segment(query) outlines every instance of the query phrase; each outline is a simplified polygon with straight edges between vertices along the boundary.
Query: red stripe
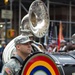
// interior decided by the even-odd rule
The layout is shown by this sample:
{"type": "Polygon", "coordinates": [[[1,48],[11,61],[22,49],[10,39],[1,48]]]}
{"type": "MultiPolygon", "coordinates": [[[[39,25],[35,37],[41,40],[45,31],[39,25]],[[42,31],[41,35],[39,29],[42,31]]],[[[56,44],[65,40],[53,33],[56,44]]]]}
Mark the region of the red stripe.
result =
{"type": "Polygon", "coordinates": [[[60,21],[59,31],[58,40],[58,52],[60,49],[60,41],[64,39],[63,35],[63,31],[62,22],[60,21]]]}

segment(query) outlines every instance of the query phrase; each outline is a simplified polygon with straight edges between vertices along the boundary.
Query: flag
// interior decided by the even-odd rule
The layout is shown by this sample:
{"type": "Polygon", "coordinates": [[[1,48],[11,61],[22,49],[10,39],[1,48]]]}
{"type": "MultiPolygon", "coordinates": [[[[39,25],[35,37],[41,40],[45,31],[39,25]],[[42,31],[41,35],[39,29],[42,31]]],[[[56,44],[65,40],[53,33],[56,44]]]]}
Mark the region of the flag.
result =
{"type": "Polygon", "coordinates": [[[51,25],[50,35],[49,40],[49,45],[52,41],[53,35],[53,21],[51,25]]]}
{"type": "Polygon", "coordinates": [[[53,33],[53,22],[51,22],[51,26],[50,29],[51,27],[49,34],[50,32],[49,37],[49,39],[47,47],[47,51],[48,50],[52,49],[50,47],[52,43],[53,33]]]}
{"type": "Polygon", "coordinates": [[[60,48],[60,41],[64,39],[63,35],[63,31],[62,22],[60,21],[59,31],[58,38],[58,51],[60,48]]]}

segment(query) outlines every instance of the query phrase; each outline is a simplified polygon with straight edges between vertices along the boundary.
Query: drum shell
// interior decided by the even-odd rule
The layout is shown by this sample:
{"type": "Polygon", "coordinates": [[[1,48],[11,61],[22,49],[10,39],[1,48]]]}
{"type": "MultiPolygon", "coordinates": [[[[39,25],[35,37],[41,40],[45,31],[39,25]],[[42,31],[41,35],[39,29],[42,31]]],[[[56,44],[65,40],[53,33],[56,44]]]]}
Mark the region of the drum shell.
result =
{"type": "MultiPolygon", "coordinates": [[[[35,69],[35,67],[38,67],[39,66],[39,64],[37,64],[33,66],[34,68],[31,68],[32,70],[29,70],[30,68],[34,63],[39,62],[42,59],[43,60],[41,65],[47,68],[47,69],[50,70],[51,73],[51,75],[54,75],[52,70],[51,70],[51,67],[52,67],[53,70],[54,70],[55,75],[74,75],[75,74],[75,58],[73,58],[69,53],[63,53],[63,52],[59,52],[58,54],[56,51],[55,53],[47,53],[48,52],[44,53],[44,52],[36,52],[36,53],[32,53],[31,55],[27,57],[27,59],[25,60],[23,65],[21,69],[21,70],[19,75],[27,75],[23,73],[29,73],[30,74],[32,72],[33,69],[35,69]],[[43,64],[43,61],[44,61],[49,64],[49,66],[51,66],[51,67],[48,67],[46,64],[43,64]],[[46,57],[48,57],[50,59],[46,61],[47,58],[46,57]],[[39,56],[41,56],[39,59],[39,56]],[[42,56],[43,56],[43,59],[42,59],[42,56]],[[27,66],[29,66],[28,68],[27,66]],[[52,64],[52,63],[54,63],[52,64]],[[55,66],[53,67],[53,66],[55,66]],[[55,69],[56,68],[56,70],[55,69]],[[37,61],[38,60],[38,61],[37,61]],[[34,61],[35,61],[35,62],[34,61]],[[43,65],[42,65],[43,64],[43,65]],[[30,66],[29,65],[30,65],[30,66]],[[50,68],[50,69],[49,69],[50,68]],[[58,73],[58,74],[57,74],[58,73]]],[[[39,73],[39,75],[42,75],[39,73]]],[[[39,70],[37,72],[39,72],[39,70]]],[[[40,69],[43,70],[43,69],[40,69]]],[[[44,72],[44,71],[43,71],[44,72]]],[[[35,72],[34,72],[35,73],[35,72]]]]}
{"type": "Polygon", "coordinates": [[[74,58],[75,58],[75,50],[71,51],[67,52],[74,58]]]}
{"type": "Polygon", "coordinates": [[[72,75],[72,73],[75,73],[75,58],[69,54],[67,53],[47,53],[55,62],[61,75],[72,75]]]}

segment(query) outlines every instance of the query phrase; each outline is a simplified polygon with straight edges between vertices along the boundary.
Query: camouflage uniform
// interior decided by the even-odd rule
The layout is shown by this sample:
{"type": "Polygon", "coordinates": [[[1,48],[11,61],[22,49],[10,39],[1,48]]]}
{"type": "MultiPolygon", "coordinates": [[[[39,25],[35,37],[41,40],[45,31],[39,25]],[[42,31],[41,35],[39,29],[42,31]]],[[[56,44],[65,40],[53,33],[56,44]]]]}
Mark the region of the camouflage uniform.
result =
{"type": "Polygon", "coordinates": [[[2,71],[2,75],[18,75],[22,65],[21,64],[17,59],[10,59],[8,63],[4,64],[2,71]]]}
{"type": "MultiPolygon", "coordinates": [[[[11,56],[11,59],[5,64],[4,65],[2,71],[2,75],[19,75],[19,72],[22,66],[23,62],[23,60],[19,55],[15,54],[14,56],[13,54],[13,59],[11,56]]],[[[28,36],[20,36],[18,37],[14,40],[15,45],[14,43],[14,45],[17,49],[16,45],[17,47],[18,43],[20,47],[20,44],[23,44],[28,43],[28,48],[29,46],[32,47],[30,46],[32,42],[32,40],[30,40],[28,36]],[[30,44],[29,43],[30,41],[30,44]]],[[[28,54],[31,53],[30,51],[28,54]]],[[[31,49],[33,48],[29,48],[31,49]]],[[[28,55],[27,54],[27,56],[28,56],[28,55]]]]}

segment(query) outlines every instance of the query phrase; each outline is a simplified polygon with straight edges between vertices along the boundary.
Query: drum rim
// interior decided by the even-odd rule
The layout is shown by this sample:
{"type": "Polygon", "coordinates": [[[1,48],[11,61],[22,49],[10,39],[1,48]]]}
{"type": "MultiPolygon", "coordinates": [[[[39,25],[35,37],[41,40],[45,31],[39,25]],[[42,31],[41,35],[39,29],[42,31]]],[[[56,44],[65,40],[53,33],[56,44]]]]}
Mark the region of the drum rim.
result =
{"type": "MultiPolygon", "coordinates": [[[[36,52],[31,54],[26,58],[26,59],[23,64],[23,66],[22,66],[20,71],[19,74],[19,75],[23,75],[24,70],[26,67],[25,63],[26,64],[28,64],[29,60],[30,60],[34,57],[34,56],[41,55],[42,53],[42,57],[44,55],[50,58],[51,60],[52,58],[51,56],[51,59],[49,55],[44,53],[45,52],[36,52]],[[31,59],[30,59],[30,58],[31,58],[31,59]]],[[[54,64],[57,69],[57,70],[59,74],[60,75],[60,74],[59,70],[57,66],[53,60],[50,61],[53,61],[54,64]]]]}

